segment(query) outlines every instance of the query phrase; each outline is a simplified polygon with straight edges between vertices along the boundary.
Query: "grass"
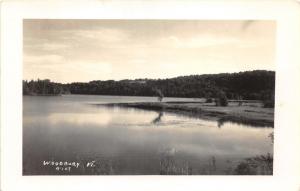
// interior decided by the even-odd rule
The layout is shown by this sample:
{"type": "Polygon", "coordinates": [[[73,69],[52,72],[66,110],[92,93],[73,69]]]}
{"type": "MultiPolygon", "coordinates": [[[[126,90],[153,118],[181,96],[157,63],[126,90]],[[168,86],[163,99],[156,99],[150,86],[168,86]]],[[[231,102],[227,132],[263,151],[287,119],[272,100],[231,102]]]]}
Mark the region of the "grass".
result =
{"type": "Polygon", "coordinates": [[[234,171],[234,174],[239,175],[258,175],[256,174],[265,175],[272,175],[273,173],[273,156],[269,153],[265,155],[254,156],[256,157],[247,158],[240,162],[237,166],[234,171]]]}
{"type": "Polygon", "coordinates": [[[192,173],[192,169],[187,161],[180,162],[176,161],[174,157],[170,156],[166,156],[162,158],[160,162],[160,175],[191,175],[192,173]]]}
{"type": "Polygon", "coordinates": [[[274,127],[274,108],[265,108],[262,102],[256,101],[243,101],[243,105],[238,104],[240,102],[230,101],[229,102],[228,106],[217,106],[213,103],[197,102],[148,102],[128,103],[124,103],[104,104],[108,106],[127,107],[139,109],[158,111],[162,111],[171,112],[192,117],[197,117],[207,119],[217,120],[221,124],[225,122],[231,122],[249,125],[254,126],[265,126],[274,127]]]}

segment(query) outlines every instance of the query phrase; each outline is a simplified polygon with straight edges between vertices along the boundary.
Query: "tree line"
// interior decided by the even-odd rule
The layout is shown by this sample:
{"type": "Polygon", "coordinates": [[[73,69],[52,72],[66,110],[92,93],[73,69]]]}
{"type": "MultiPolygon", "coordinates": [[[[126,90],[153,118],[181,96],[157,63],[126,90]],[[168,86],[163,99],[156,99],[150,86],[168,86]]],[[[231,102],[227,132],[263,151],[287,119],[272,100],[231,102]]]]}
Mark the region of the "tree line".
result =
{"type": "Polygon", "coordinates": [[[23,81],[23,95],[41,95],[52,94],[57,95],[66,93],[77,94],[104,95],[142,96],[157,96],[157,89],[166,97],[209,98],[214,98],[221,94],[226,96],[229,99],[260,100],[267,100],[274,99],[275,83],[275,71],[256,70],[254,71],[250,71],[235,73],[209,74],[201,75],[193,75],[164,79],[139,79],[131,80],[127,79],[118,81],[112,80],[101,81],[101,80],[86,82],[87,83],[77,82],[64,84],[51,82],[51,80],[23,81]]]}
{"type": "Polygon", "coordinates": [[[66,94],[70,93],[70,92],[67,86],[63,85],[65,84],[51,82],[49,79],[42,80],[38,79],[39,80],[33,81],[34,80],[28,81],[23,80],[23,95],[57,95],[66,94]]]}

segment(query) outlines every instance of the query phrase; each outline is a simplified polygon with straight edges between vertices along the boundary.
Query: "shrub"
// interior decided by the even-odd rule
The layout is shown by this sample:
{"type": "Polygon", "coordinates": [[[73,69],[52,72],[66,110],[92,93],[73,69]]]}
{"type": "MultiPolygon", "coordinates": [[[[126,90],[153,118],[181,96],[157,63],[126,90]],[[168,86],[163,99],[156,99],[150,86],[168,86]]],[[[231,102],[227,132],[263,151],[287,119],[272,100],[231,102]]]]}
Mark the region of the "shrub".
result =
{"type": "Polygon", "coordinates": [[[264,100],[263,102],[263,106],[266,108],[274,108],[275,103],[273,99],[269,100],[264,100]]]}
{"type": "Polygon", "coordinates": [[[263,100],[262,98],[263,102],[263,107],[268,108],[274,108],[275,102],[275,98],[274,91],[272,92],[267,92],[264,94],[263,95],[263,100]]]}
{"type": "Polygon", "coordinates": [[[256,157],[247,158],[240,162],[237,166],[234,171],[234,174],[241,175],[252,175],[256,174],[265,175],[272,175],[273,173],[273,156],[269,153],[265,155],[254,156],[256,157]]]}
{"type": "Polygon", "coordinates": [[[235,174],[240,175],[254,175],[256,174],[253,168],[251,168],[251,166],[246,162],[242,162],[239,164],[238,165],[234,171],[235,171],[235,174]]]}
{"type": "Polygon", "coordinates": [[[218,96],[216,100],[216,106],[227,106],[228,104],[228,100],[226,94],[222,91],[221,90],[218,94],[218,96]]]}
{"type": "Polygon", "coordinates": [[[206,101],[206,103],[212,103],[213,101],[213,99],[211,98],[207,98],[206,101]]]}

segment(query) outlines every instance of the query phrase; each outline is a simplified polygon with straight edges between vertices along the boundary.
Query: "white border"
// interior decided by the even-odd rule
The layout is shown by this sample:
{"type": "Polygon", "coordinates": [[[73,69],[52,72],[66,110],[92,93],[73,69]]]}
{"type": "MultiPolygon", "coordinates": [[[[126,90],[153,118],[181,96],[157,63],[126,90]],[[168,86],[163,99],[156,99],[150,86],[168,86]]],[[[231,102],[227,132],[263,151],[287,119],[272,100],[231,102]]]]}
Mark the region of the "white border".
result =
{"type": "Polygon", "coordinates": [[[85,1],[6,1],[1,3],[1,190],[5,191],[18,190],[89,190],[93,189],[118,190],[170,190],[174,191],[181,190],[252,190],[284,190],[295,191],[300,189],[300,155],[299,151],[300,139],[300,111],[300,93],[299,89],[300,75],[300,2],[286,0],[278,1],[263,0],[241,1],[188,1],[160,1],[156,0],[150,1],[105,1],[87,0],[85,1]],[[22,55],[22,21],[27,18],[55,19],[59,18],[86,19],[159,19],[239,19],[250,19],[277,20],[277,46],[276,81],[276,88],[274,172],[274,176],[144,176],[22,176],[22,55]]]}

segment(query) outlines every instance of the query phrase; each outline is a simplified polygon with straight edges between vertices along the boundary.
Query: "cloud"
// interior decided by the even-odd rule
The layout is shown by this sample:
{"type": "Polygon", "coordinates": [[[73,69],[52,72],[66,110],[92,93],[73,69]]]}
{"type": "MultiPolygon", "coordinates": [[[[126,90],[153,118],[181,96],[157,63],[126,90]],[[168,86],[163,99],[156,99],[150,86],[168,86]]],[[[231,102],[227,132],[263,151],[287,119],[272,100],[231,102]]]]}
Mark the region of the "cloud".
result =
{"type": "Polygon", "coordinates": [[[186,38],[177,37],[175,36],[171,36],[164,38],[163,37],[157,45],[172,48],[201,48],[211,46],[219,46],[226,45],[228,46],[241,43],[241,40],[237,38],[232,37],[220,36],[216,36],[206,34],[202,35],[199,35],[186,38]]]}
{"type": "Polygon", "coordinates": [[[24,78],[30,78],[45,77],[63,82],[100,80],[113,79],[118,80],[126,78],[164,78],[182,75],[224,72],[233,72],[242,70],[263,69],[274,69],[275,43],[275,25],[273,21],[253,22],[243,29],[244,22],[240,21],[172,21],[162,20],[156,21],[120,20],[31,20],[24,22],[24,78]]]}
{"type": "Polygon", "coordinates": [[[73,38],[77,38],[85,40],[93,40],[100,41],[106,43],[116,43],[124,41],[127,39],[128,39],[128,35],[124,32],[120,30],[110,29],[99,29],[97,30],[77,30],[69,31],[70,35],[73,35],[73,38]]]}
{"type": "Polygon", "coordinates": [[[46,64],[58,64],[62,62],[64,58],[60,55],[50,55],[52,54],[46,55],[35,56],[33,55],[27,55],[25,54],[23,58],[25,63],[31,63],[33,65],[42,65],[42,66],[46,64]]]}
{"type": "Polygon", "coordinates": [[[29,80],[38,78],[43,79],[50,79],[57,82],[62,82],[60,81],[69,82],[73,82],[78,81],[78,78],[80,78],[80,81],[89,81],[102,78],[106,79],[111,77],[112,71],[112,64],[103,62],[77,61],[72,61],[62,60],[54,62],[52,65],[50,60],[45,64],[38,64],[40,60],[35,58],[30,58],[30,61],[37,64],[31,64],[24,68],[24,77],[29,80]],[[36,74],[33,78],[30,74],[33,73],[32,72],[36,74]]]}
{"type": "Polygon", "coordinates": [[[60,50],[64,49],[63,50],[71,47],[71,46],[66,44],[60,43],[46,43],[42,45],[41,48],[46,51],[60,50]]]}

